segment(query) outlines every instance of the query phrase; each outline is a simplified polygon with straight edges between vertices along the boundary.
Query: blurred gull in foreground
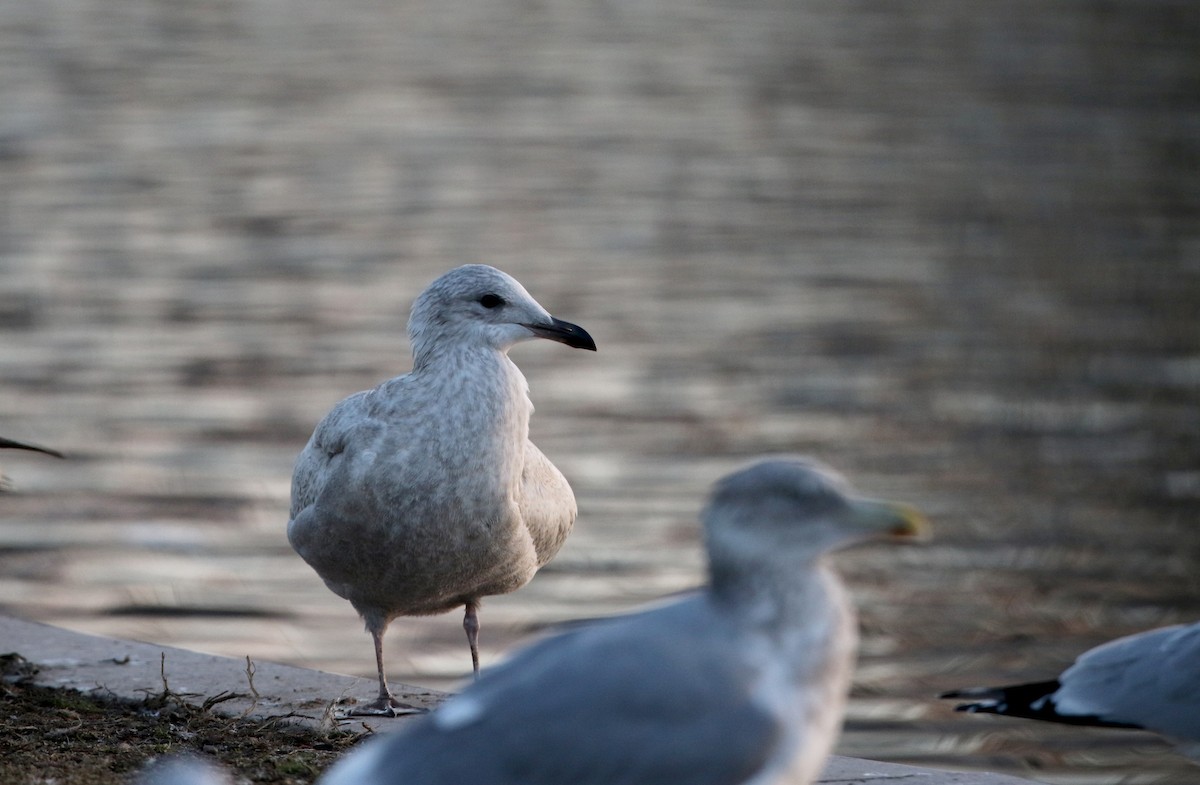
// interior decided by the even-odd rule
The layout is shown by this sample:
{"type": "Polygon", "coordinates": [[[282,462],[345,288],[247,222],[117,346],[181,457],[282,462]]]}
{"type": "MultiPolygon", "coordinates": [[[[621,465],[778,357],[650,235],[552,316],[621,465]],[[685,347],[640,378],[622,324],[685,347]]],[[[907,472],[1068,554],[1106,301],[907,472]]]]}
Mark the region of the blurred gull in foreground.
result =
{"type": "Polygon", "coordinates": [[[582,627],[524,650],[405,731],[376,737],[333,766],[320,785],[415,785],[485,783],[490,785],[643,784],[734,785],[738,783],[809,783],[819,774],[839,732],[856,651],[856,620],[845,590],[824,557],[832,550],[874,537],[918,535],[925,522],[912,508],[853,496],[844,481],[822,466],[803,460],[770,460],[732,474],[718,483],[704,515],[711,584],[700,593],[671,605],[582,627]]]}
{"type": "Polygon", "coordinates": [[[1192,758],[1200,759],[1200,714],[1200,622],[1152,630],[1116,639],[1085,652],[1056,679],[1008,686],[961,689],[945,693],[940,697],[971,699],[976,702],[959,705],[956,710],[977,713],[986,713],[1080,725],[1147,729],[1184,743],[1180,751],[1192,758]]]}
{"type": "Polygon", "coordinates": [[[477,611],[482,596],[511,592],[523,586],[560,549],[578,513],[573,493],[562,473],[527,439],[531,407],[526,379],[506,353],[516,343],[540,337],[594,352],[595,342],[581,327],[553,318],[513,277],[486,265],[468,265],[451,270],[433,282],[415,301],[407,328],[415,361],[411,372],[344,399],[321,421],[295,464],[288,538],[293,547],[336,594],[348,600],[363,618],[374,642],[379,684],[379,699],[355,713],[391,714],[394,708],[409,708],[392,697],[385,678],[382,642],[386,628],[396,616],[437,614],[465,605],[464,622],[475,670],[478,674],[477,611]]]}

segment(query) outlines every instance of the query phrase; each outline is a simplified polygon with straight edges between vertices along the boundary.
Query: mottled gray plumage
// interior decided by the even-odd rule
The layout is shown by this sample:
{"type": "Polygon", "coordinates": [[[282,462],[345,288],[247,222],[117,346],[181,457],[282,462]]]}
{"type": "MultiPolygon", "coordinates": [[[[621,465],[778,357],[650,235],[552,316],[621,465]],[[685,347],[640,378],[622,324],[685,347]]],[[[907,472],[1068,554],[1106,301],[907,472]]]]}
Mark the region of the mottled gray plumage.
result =
{"type": "Polygon", "coordinates": [[[388,691],[383,667],[382,636],[391,620],[398,616],[436,614],[462,606],[474,665],[478,671],[476,607],[483,596],[510,592],[525,584],[559,549],[577,517],[574,496],[565,478],[528,438],[531,405],[526,380],[506,352],[517,342],[542,337],[594,351],[595,343],[580,327],[552,318],[513,277],[486,265],[469,265],[449,271],[431,284],[415,301],[408,327],[414,358],[412,371],[342,400],[321,422],[295,464],[288,541],[334,592],[353,603],[375,640],[380,686],[380,700],[366,710],[385,712],[397,704],[388,691]]]}
{"type": "Polygon", "coordinates": [[[529,647],[404,732],[379,737],[338,763],[320,785],[454,785],[469,782],[493,785],[612,785],[809,783],[818,775],[840,728],[856,647],[855,616],[843,588],[823,557],[833,549],[883,534],[915,534],[923,522],[911,508],[850,496],[848,486],[826,469],[806,460],[771,460],[734,474],[719,482],[704,515],[710,561],[710,585],[698,594],[667,606],[582,627],[529,647]]]}
{"type": "MultiPolygon", "coordinates": [[[[967,698],[975,701],[956,708],[961,711],[996,714],[1080,725],[1131,727],[1151,730],[1183,742],[1200,742],[1200,622],[1156,629],[1116,639],[1086,651],[1054,680],[997,687],[970,688],[943,693],[944,698],[967,698]]],[[[1185,745],[1184,753],[1200,759],[1200,744],[1185,745]]]]}

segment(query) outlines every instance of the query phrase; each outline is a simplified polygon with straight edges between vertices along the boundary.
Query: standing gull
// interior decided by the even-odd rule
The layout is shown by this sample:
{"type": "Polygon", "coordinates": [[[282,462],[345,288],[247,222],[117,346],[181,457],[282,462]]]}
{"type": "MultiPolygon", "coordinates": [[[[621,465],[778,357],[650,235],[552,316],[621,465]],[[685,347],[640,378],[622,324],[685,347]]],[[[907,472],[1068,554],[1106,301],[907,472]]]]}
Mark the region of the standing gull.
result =
{"type": "Polygon", "coordinates": [[[474,669],[478,674],[477,611],[481,597],[515,591],[560,549],[578,512],[572,491],[562,474],[527,438],[532,406],[525,377],[506,354],[514,344],[539,337],[594,351],[596,343],[581,327],[553,318],[513,277],[486,265],[468,265],[451,270],[433,282],[415,301],[407,328],[413,354],[413,371],[341,400],[318,425],[294,467],[288,541],[334,593],[352,602],[373,638],[379,682],[378,699],[357,712],[385,714],[402,705],[390,693],[384,671],[383,636],[390,622],[398,616],[438,614],[465,605],[464,622],[474,669]]]}
{"type": "Polygon", "coordinates": [[[810,783],[818,775],[839,731],[855,656],[857,633],[853,608],[825,556],[835,549],[882,535],[917,535],[926,524],[913,508],[854,496],[844,481],[824,467],[806,460],[769,460],[730,475],[718,483],[703,516],[709,560],[709,586],[693,596],[667,606],[582,627],[529,647],[405,731],[376,738],[332,767],[320,785],[448,785],[473,782],[494,785],[611,785],[810,783]]]}
{"type": "Polygon", "coordinates": [[[1200,716],[1200,622],[1160,628],[1116,639],[1087,651],[1056,678],[1045,681],[997,687],[968,688],[945,693],[940,697],[971,699],[975,701],[956,707],[960,712],[987,713],[1080,725],[1137,728],[1153,731],[1188,744],[1180,751],[1200,760],[1200,716]]]}

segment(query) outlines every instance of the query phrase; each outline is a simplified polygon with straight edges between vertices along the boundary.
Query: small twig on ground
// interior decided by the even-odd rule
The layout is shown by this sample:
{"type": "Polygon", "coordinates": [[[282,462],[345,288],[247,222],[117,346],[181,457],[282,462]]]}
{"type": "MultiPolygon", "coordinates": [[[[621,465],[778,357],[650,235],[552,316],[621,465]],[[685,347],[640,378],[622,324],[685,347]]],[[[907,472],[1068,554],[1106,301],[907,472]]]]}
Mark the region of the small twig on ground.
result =
{"type": "Polygon", "coordinates": [[[242,694],[229,691],[224,691],[208,698],[202,704],[201,709],[206,712],[210,710],[215,706],[221,703],[245,696],[242,694]]]}
{"type": "Polygon", "coordinates": [[[332,700],[326,704],[320,719],[319,728],[322,733],[327,734],[333,731],[339,730],[341,721],[337,715],[336,710],[339,700],[332,700]]]}
{"type": "MultiPolygon", "coordinates": [[[[152,699],[161,707],[166,705],[172,701],[182,704],[187,702],[187,696],[200,697],[195,693],[176,693],[170,688],[165,668],[165,662],[166,656],[165,652],[160,652],[160,677],[162,685],[162,692],[152,699]]],[[[139,691],[147,694],[147,702],[151,701],[150,690],[144,689],[139,691]]]]}
{"type": "Polygon", "coordinates": [[[255,687],[253,680],[255,672],[255,667],[249,655],[246,655],[246,667],[245,671],[252,700],[250,706],[239,716],[242,718],[248,717],[257,707],[261,697],[255,687]]]}

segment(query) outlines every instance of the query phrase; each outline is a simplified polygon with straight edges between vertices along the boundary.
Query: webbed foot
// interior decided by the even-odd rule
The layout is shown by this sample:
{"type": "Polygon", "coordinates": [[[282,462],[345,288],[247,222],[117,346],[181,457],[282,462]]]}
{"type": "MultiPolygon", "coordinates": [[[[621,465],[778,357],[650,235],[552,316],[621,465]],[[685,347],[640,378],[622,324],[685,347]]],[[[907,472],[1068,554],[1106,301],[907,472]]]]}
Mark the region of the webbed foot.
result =
{"type": "Polygon", "coordinates": [[[401,702],[393,696],[380,696],[372,702],[347,708],[345,715],[347,716],[394,717],[409,714],[427,713],[429,709],[425,707],[415,706],[401,702]]]}

